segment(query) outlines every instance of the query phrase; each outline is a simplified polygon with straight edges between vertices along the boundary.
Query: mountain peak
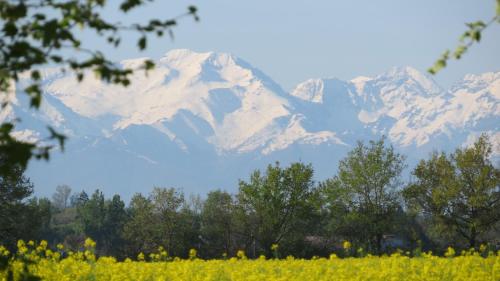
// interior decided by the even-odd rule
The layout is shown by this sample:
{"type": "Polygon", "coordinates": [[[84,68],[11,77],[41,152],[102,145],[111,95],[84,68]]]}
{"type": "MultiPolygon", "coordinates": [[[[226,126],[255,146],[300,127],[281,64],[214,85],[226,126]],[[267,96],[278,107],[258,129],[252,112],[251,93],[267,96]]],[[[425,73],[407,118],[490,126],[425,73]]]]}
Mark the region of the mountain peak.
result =
{"type": "Polygon", "coordinates": [[[291,93],[291,95],[300,98],[300,99],[316,103],[320,103],[323,101],[323,97],[324,83],[323,79],[309,79],[299,84],[295,88],[291,93]]]}
{"type": "Polygon", "coordinates": [[[384,73],[376,77],[377,80],[384,81],[390,81],[390,83],[395,83],[401,85],[409,85],[407,86],[415,85],[421,88],[421,92],[430,95],[435,95],[443,91],[441,87],[436,83],[430,75],[423,73],[416,69],[412,67],[406,66],[400,66],[398,67],[393,67],[384,73]]]}
{"type": "Polygon", "coordinates": [[[489,83],[493,83],[499,81],[500,81],[500,71],[498,72],[489,72],[481,74],[475,75],[477,74],[469,74],[465,75],[464,79],[462,80],[467,81],[483,81],[489,83]]]}
{"type": "Polygon", "coordinates": [[[181,63],[185,65],[194,63],[201,64],[207,63],[219,66],[232,63],[234,64],[238,59],[231,54],[227,53],[219,52],[198,52],[188,49],[175,49],[168,51],[161,59],[160,57],[160,62],[165,63],[181,63]]]}
{"type": "Polygon", "coordinates": [[[166,52],[163,57],[165,57],[176,58],[174,57],[180,58],[193,55],[208,54],[212,53],[210,52],[197,52],[190,49],[182,48],[178,48],[180,49],[173,49],[166,52]]]}
{"type": "Polygon", "coordinates": [[[196,64],[200,64],[211,56],[214,52],[197,52],[187,49],[175,49],[167,52],[164,56],[159,59],[160,63],[173,64],[182,64],[186,65],[195,63],[196,64]]]}
{"type": "Polygon", "coordinates": [[[410,66],[393,66],[395,67],[391,67],[386,73],[392,76],[399,75],[407,75],[411,76],[418,75],[422,75],[421,72],[414,68],[410,66]]]}

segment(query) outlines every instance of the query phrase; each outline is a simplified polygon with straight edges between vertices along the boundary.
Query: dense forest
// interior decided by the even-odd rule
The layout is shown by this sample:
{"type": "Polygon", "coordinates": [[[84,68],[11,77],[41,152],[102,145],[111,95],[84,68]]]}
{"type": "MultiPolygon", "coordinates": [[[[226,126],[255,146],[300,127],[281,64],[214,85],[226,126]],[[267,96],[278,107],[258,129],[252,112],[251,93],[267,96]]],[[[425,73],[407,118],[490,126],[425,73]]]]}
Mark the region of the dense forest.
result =
{"type": "Polygon", "coordinates": [[[148,194],[136,193],[127,205],[117,194],[107,199],[101,190],[75,192],[67,185],[57,186],[51,199],[33,197],[34,187],[21,167],[14,167],[0,178],[0,244],[14,249],[18,240],[47,240],[50,245],[63,244],[66,249],[80,250],[86,238],[90,237],[97,242],[96,255],[111,255],[120,259],[156,252],[160,246],[171,256],[187,257],[190,249],[196,249],[201,258],[223,258],[233,256],[241,249],[252,259],[261,255],[302,257],[327,256],[333,252],[343,255],[363,256],[369,253],[379,255],[400,249],[414,253],[431,250],[435,253],[442,253],[449,245],[459,249],[486,247],[498,250],[500,241],[500,170],[491,162],[492,144],[484,134],[471,147],[461,148],[450,154],[435,152],[412,169],[410,182],[402,181],[402,173],[407,167],[404,156],[396,152],[384,138],[364,144],[360,142],[338,165],[338,174],[322,182],[315,182],[313,166],[302,163],[293,163],[285,167],[277,163],[268,166],[265,171],[254,170],[247,181],[241,179],[236,195],[217,189],[203,196],[186,196],[180,189],[156,187],[148,194]],[[346,252],[346,240],[351,252],[346,252]]]}

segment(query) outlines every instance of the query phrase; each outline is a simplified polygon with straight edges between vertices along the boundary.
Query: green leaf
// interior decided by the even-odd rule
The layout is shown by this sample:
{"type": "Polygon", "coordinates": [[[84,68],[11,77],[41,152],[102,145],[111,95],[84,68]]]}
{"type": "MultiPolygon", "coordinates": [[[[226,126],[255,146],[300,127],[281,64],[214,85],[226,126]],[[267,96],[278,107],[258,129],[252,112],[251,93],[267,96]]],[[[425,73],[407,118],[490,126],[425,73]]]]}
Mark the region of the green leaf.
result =
{"type": "Polygon", "coordinates": [[[126,0],[120,5],[120,9],[125,12],[127,12],[132,9],[142,4],[142,1],[140,0],[126,0]]]}
{"type": "Polygon", "coordinates": [[[478,42],[480,42],[481,38],[481,32],[477,30],[474,30],[471,35],[472,40],[474,40],[478,42]]]}
{"type": "Polygon", "coordinates": [[[30,97],[30,106],[35,108],[39,108],[41,103],[41,93],[40,86],[37,84],[33,84],[26,88],[25,91],[30,97]]]}
{"type": "Polygon", "coordinates": [[[456,59],[460,59],[463,54],[467,51],[467,47],[465,45],[462,45],[458,46],[454,53],[455,60],[456,59]]]}
{"type": "Polygon", "coordinates": [[[196,6],[190,6],[188,7],[189,13],[190,14],[194,17],[195,21],[199,21],[199,18],[197,14],[197,10],[198,10],[196,6]]]}
{"type": "Polygon", "coordinates": [[[31,78],[34,80],[40,80],[41,76],[40,77],[40,72],[36,70],[35,70],[31,72],[31,78]]]}
{"type": "Polygon", "coordinates": [[[146,71],[149,70],[153,69],[155,66],[154,62],[150,60],[146,60],[144,63],[144,67],[146,71]]]}
{"type": "Polygon", "coordinates": [[[144,36],[140,38],[138,42],[138,45],[140,50],[144,50],[146,47],[147,41],[145,40],[147,40],[145,36],[144,36]]]}
{"type": "Polygon", "coordinates": [[[5,23],[3,30],[6,36],[8,36],[12,37],[16,35],[18,31],[17,27],[13,22],[9,21],[5,23]]]}
{"type": "Polygon", "coordinates": [[[65,141],[67,137],[66,136],[62,134],[57,132],[56,130],[49,126],[48,125],[48,129],[50,133],[50,139],[54,139],[57,140],[62,151],[64,151],[64,147],[65,141]]]}
{"type": "Polygon", "coordinates": [[[54,63],[58,63],[62,62],[62,57],[60,56],[55,55],[51,56],[51,58],[54,63]]]}

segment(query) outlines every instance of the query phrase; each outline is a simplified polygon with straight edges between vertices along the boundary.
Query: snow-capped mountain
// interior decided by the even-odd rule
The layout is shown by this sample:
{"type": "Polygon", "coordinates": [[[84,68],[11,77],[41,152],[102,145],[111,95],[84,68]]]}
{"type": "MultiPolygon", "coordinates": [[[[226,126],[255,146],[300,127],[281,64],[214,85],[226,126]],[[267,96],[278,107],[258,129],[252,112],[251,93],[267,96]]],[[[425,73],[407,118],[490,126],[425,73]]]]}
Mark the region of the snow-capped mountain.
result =
{"type": "MultiPolygon", "coordinates": [[[[46,124],[50,124],[70,137],[66,151],[62,153],[55,152],[50,162],[32,162],[29,172],[38,189],[49,195],[58,183],[68,183],[76,189],[101,188],[108,192],[117,192],[129,197],[133,192],[146,191],[155,185],[183,187],[187,192],[201,193],[214,188],[237,189],[237,178],[246,178],[252,170],[278,160],[285,163],[296,161],[313,162],[319,180],[333,175],[338,161],[359,140],[370,140],[385,135],[402,152],[409,155],[409,163],[436,149],[448,150],[472,142],[482,132],[488,132],[496,144],[500,144],[500,72],[467,76],[448,90],[441,89],[430,77],[410,67],[394,68],[376,77],[359,77],[346,82],[336,79],[313,79],[305,81],[288,93],[270,78],[246,62],[232,55],[212,52],[198,53],[188,50],[172,50],[156,61],[156,68],[146,74],[140,68],[144,58],[121,61],[123,67],[135,69],[131,86],[125,88],[102,82],[89,73],[80,84],[72,74],[49,69],[43,70],[44,101],[40,112],[27,109],[25,96],[18,92],[12,107],[0,113],[0,119],[19,117],[23,120],[17,127],[16,137],[28,140],[43,140],[46,124]]],[[[21,81],[16,89],[22,89],[25,81],[21,81]]]]}

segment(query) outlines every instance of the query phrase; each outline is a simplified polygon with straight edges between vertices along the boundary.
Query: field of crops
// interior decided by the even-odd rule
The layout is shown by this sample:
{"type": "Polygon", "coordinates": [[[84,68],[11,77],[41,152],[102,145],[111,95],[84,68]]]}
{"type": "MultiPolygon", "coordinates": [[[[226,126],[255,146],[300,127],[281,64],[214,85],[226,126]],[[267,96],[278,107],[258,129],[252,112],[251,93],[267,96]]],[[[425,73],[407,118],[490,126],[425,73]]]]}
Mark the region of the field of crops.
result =
{"type": "Polygon", "coordinates": [[[69,253],[69,257],[61,258],[62,246],[53,251],[48,249],[45,242],[38,245],[20,245],[17,255],[11,255],[4,248],[0,248],[0,256],[9,257],[7,263],[0,272],[0,280],[27,280],[23,277],[36,277],[46,280],[70,281],[77,280],[269,280],[419,280],[465,280],[500,281],[500,253],[489,253],[467,252],[457,255],[450,249],[446,257],[439,257],[427,254],[417,257],[409,257],[401,254],[379,257],[369,256],[361,258],[338,258],[334,253],[328,258],[321,258],[306,260],[289,257],[284,259],[265,259],[264,257],[254,260],[247,259],[242,252],[236,257],[223,260],[202,260],[197,258],[194,250],[190,253],[191,259],[171,259],[162,251],[149,257],[150,261],[144,261],[144,256],[140,255],[136,261],[128,260],[119,263],[113,258],[107,257],[95,258],[90,248],[78,253],[69,253]]]}

